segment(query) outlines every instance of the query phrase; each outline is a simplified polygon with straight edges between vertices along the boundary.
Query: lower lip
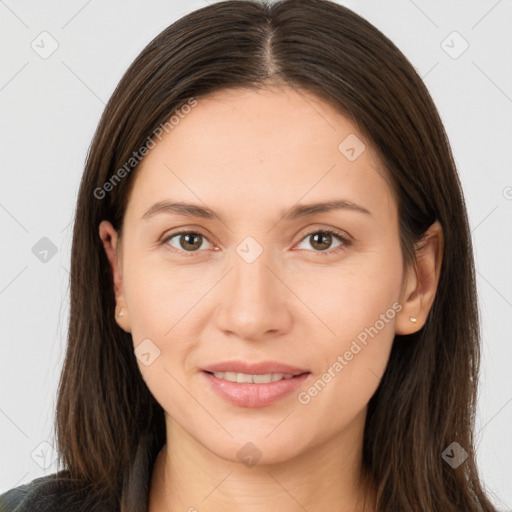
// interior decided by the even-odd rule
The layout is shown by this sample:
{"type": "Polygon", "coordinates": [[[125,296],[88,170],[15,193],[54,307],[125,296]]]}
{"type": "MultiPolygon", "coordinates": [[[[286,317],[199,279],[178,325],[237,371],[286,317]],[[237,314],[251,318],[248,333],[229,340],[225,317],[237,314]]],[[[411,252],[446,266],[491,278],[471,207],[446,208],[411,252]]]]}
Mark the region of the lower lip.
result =
{"type": "Polygon", "coordinates": [[[311,374],[305,373],[288,379],[267,383],[237,383],[222,379],[203,371],[202,372],[212,387],[214,391],[231,404],[243,407],[262,407],[270,405],[285,397],[300,387],[311,374]]]}

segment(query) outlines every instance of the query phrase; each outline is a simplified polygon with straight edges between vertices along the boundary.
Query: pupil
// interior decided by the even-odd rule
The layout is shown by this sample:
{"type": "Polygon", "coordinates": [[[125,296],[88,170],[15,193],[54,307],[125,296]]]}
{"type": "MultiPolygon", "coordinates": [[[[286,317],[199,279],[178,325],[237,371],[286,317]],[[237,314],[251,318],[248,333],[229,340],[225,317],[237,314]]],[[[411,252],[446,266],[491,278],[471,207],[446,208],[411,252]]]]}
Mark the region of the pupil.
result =
{"type": "Polygon", "coordinates": [[[194,250],[198,249],[201,244],[199,242],[199,246],[197,246],[197,241],[201,235],[190,233],[188,233],[181,236],[182,247],[185,249],[190,249],[194,250]]]}
{"type": "MultiPolygon", "coordinates": [[[[324,240],[324,245],[323,243],[324,246],[319,248],[319,250],[323,250],[327,249],[330,245],[331,239],[331,235],[328,233],[316,233],[314,236],[314,244],[316,244],[319,238],[324,240]],[[326,239],[327,241],[326,243],[325,241],[326,239]]],[[[322,246],[322,243],[320,242],[319,246],[322,246]]]]}

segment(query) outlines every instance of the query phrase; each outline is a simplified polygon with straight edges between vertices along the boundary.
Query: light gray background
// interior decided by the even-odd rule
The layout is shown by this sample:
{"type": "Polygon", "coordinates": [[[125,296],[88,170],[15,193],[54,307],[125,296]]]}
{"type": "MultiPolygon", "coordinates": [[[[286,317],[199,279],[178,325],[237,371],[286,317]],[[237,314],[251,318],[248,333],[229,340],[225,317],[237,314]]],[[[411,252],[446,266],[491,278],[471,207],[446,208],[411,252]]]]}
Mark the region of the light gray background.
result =
{"type": "MultiPolygon", "coordinates": [[[[175,0],[125,1],[74,0],[66,2],[0,0],[0,33],[2,56],[0,67],[0,132],[1,154],[0,221],[1,231],[0,272],[0,327],[2,350],[0,361],[0,492],[55,471],[52,430],[56,391],[65,348],[69,301],[68,280],[73,211],[86,152],[104,105],[128,65],[157,33],[186,13],[206,5],[204,0],[181,2],[175,0]],[[46,236],[55,246],[56,254],[40,252],[49,245],[46,236]],[[39,55],[52,49],[53,39],[59,46],[47,59],[39,55]]],[[[397,0],[340,1],[369,20],[397,44],[424,79],[438,107],[447,130],[464,187],[475,246],[483,337],[483,359],[476,435],[480,472],[489,491],[496,493],[495,501],[499,510],[512,509],[512,380],[511,373],[512,347],[509,324],[512,313],[511,229],[512,225],[512,89],[511,48],[512,4],[510,0],[455,1],[397,0]]]]}

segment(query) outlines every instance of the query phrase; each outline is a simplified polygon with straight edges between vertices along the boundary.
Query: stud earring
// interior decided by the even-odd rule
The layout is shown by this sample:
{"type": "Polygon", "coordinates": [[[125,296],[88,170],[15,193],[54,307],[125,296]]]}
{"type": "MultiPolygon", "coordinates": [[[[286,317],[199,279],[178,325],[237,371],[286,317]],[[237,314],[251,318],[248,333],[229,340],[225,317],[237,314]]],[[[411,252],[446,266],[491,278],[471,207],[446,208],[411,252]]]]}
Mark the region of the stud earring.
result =
{"type": "Polygon", "coordinates": [[[410,318],[409,318],[411,322],[416,323],[417,319],[416,318],[411,316],[410,318]]]}
{"type": "Polygon", "coordinates": [[[122,317],[124,313],[123,314],[123,310],[121,310],[117,313],[117,317],[119,318],[122,317]]]}

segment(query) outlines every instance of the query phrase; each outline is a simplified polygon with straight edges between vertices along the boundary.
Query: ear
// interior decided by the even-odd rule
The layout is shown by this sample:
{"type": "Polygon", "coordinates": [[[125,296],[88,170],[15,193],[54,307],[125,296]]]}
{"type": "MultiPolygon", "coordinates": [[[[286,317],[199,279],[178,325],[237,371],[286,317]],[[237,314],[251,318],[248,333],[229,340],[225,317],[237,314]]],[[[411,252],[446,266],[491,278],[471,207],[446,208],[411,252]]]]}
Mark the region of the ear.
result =
{"type": "Polygon", "coordinates": [[[417,261],[413,267],[409,267],[403,283],[400,301],[402,309],[398,315],[395,328],[396,334],[403,335],[414,333],[423,327],[435,298],[440,275],[444,244],[443,232],[440,223],[436,220],[429,228],[415,248],[417,261]],[[416,322],[411,321],[411,317],[416,319],[416,322]]]}
{"type": "Polygon", "coordinates": [[[110,266],[113,278],[114,290],[116,305],[115,320],[120,327],[127,332],[131,332],[129,317],[129,313],[124,295],[123,278],[121,270],[122,268],[122,253],[118,235],[110,222],[103,220],[99,226],[99,235],[103,243],[110,266]],[[120,312],[122,316],[118,316],[120,312]]]}

